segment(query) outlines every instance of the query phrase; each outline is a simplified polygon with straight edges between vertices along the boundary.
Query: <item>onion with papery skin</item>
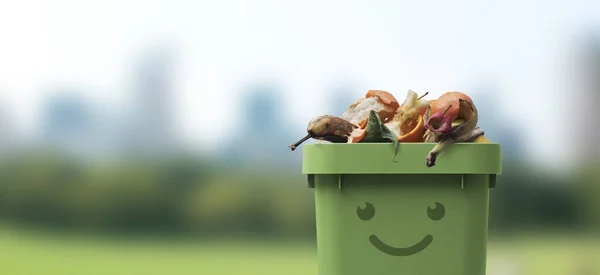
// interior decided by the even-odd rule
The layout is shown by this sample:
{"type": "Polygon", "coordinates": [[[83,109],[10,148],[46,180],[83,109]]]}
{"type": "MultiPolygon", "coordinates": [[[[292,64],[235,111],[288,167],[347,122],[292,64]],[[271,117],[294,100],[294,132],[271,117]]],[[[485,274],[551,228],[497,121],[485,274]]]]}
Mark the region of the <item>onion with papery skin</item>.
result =
{"type": "Polygon", "coordinates": [[[468,120],[472,114],[467,110],[461,109],[460,100],[464,100],[470,103],[473,103],[472,99],[464,93],[454,91],[445,93],[435,100],[430,102],[431,114],[425,122],[425,127],[429,130],[436,133],[447,133],[452,127],[452,122],[457,119],[463,119],[468,120]]]}

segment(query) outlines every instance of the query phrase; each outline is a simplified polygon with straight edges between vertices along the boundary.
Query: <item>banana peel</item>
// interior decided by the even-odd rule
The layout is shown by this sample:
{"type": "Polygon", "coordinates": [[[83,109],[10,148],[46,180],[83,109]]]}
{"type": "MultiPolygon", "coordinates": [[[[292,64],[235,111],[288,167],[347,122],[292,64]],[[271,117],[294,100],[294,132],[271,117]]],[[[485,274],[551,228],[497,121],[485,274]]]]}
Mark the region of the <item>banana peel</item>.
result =
{"type": "MultiPolygon", "coordinates": [[[[490,143],[491,141],[484,135],[480,135],[471,142],[480,143],[490,143]]],[[[452,127],[454,127],[462,124],[466,122],[464,119],[457,119],[452,122],[452,127]]]]}
{"type": "Polygon", "coordinates": [[[472,142],[479,143],[489,143],[491,142],[488,138],[483,135],[479,136],[472,142]]]}

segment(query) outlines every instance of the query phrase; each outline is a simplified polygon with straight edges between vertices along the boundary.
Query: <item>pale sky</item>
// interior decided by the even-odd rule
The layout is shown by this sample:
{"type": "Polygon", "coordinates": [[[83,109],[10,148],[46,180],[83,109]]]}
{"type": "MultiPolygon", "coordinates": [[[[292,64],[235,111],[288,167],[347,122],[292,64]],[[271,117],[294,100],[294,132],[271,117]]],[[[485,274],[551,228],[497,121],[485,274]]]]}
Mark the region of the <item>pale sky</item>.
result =
{"type": "Polygon", "coordinates": [[[278,1],[274,0],[234,1],[152,1],[116,0],[86,1],[0,0],[0,100],[6,102],[22,129],[36,129],[37,109],[48,87],[55,84],[82,86],[93,99],[113,104],[124,97],[131,66],[137,52],[156,41],[171,41],[178,50],[177,113],[182,133],[191,141],[210,143],[217,142],[231,130],[231,124],[216,120],[213,113],[232,120],[243,103],[236,99],[242,84],[260,78],[276,80],[285,86],[290,119],[301,128],[325,107],[317,103],[317,95],[331,87],[331,80],[342,78],[353,80],[361,90],[352,100],[362,96],[367,89],[385,89],[403,99],[407,89],[430,92],[430,97],[436,97],[447,91],[458,90],[477,96],[468,90],[488,81],[500,83],[510,119],[528,118],[519,127],[535,125],[527,130],[532,143],[531,150],[540,161],[557,154],[567,155],[568,148],[558,152],[553,148],[565,138],[552,130],[563,118],[554,111],[565,98],[562,91],[570,80],[563,77],[561,64],[565,62],[577,35],[595,28],[600,32],[600,1],[380,1],[334,0],[278,1]],[[209,128],[214,130],[212,135],[203,134],[209,128]],[[539,139],[540,132],[547,138],[539,139]]]}

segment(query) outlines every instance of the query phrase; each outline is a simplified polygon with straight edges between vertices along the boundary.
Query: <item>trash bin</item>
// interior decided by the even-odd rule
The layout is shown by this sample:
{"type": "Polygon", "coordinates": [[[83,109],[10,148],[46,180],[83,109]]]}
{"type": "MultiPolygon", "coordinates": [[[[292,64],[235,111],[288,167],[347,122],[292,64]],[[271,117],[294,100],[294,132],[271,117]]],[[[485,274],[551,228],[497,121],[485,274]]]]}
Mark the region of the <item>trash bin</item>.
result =
{"type": "Polygon", "coordinates": [[[489,189],[495,186],[497,175],[501,173],[501,144],[491,143],[460,143],[450,146],[440,154],[434,167],[425,167],[425,156],[436,145],[431,143],[401,143],[395,162],[393,158],[394,147],[392,143],[360,143],[352,144],[318,143],[303,146],[302,173],[308,175],[309,188],[313,188],[315,196],[318,269],[320,275],[484,275],[486,271],[489,189]]]}

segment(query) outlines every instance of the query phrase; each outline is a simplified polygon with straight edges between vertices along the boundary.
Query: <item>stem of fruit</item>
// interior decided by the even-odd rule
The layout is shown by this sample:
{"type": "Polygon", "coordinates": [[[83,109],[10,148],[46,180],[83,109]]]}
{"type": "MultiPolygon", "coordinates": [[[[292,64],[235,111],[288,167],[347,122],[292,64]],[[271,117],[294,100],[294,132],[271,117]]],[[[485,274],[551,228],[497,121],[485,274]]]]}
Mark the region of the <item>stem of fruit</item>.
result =
{"type": "Polygon", "coordinates": [[[445,115],[452,107],[452,105],[449,105],[447,109],[443,112],[440,118],[440,125],[436,130],[435,128],[435,132],[438,132],[445,133],[450,130],[452,121],[449,117],[445,117],[445,115]]]}
{"type": "Polygon", "coordinates": [[[308,134],[297,142],[288,146],[291,150],[292,151],[293,151],[300,145],[304,142],[311,138],[310,134],[308,134]]]}
{"type": "Polygon", "coordinates": [[[428,95],[429,92],[426,92],[426,93],[419,97],[417,100],[421,100],[423,98],[428,95]]]}
{"type": "Polygon", "coordinates": [[[453,105],[449,105],[446,110],[442,113],[441,117],[444,117],[445,115],[449,110],[452,106],[453,105]]]}
{"type": "Polygon", "coordinates": [[[449,105],[445,111],[441,114],[437,113],[431,116],[425,126],[428,129],[433,132],[440,133],[445,133],[450,130],[452,122],[450,118],[446,118],[444,117],[445,115],[449,110],[452,106],[453,105],[449,105]],[[432,120],[434,125],[429,124],[432,120]]]}

